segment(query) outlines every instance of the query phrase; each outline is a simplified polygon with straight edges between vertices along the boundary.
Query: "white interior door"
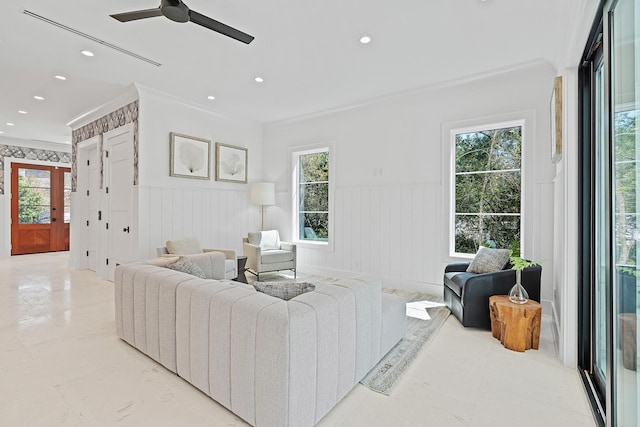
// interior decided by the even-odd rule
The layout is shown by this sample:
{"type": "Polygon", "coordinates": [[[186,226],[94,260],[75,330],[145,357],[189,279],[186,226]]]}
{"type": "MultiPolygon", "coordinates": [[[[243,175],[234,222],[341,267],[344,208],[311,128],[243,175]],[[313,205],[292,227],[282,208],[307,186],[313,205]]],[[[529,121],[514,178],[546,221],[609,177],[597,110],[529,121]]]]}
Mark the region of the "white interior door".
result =
{"type": "Polygon", "coordinates": [[[71,244],[70,249],[71,253],[70,262],[74,268],[97,271],[99,238],[98,233],[99,226],[98,213],[102,197],[100,193],[100,155],[98,145],[100,138],[97,136],[78,144],[77,161],[77,185],[76,192],[72,193],[71,216],[71,244]]]}
{"type": "Polygon", "coordinates": [[[103,135],[103,141],[107,152],[105,156],[107,176],[106,182],[105,197],[107,201],[108,211],[105,227],[109,238],[107,264],[107,278],[112,281],[116,264],[129,262],[133,261],[134,246],[132,212],[133,200],[133,125],[125,125],[103,135]]]}
{"type": "Polygon", "coordinates": [[[87,196],[88,211],[87,220],[87,245],[88,267],[90,270],[97,271],[98,259],[99,235],[98,231],[99,229],[98,225],[100,193],[100,159],[97,146],[94,146],[89,149],[88,156],[89,160],[88,171],[88,188],[89,192],[87,196]]]}

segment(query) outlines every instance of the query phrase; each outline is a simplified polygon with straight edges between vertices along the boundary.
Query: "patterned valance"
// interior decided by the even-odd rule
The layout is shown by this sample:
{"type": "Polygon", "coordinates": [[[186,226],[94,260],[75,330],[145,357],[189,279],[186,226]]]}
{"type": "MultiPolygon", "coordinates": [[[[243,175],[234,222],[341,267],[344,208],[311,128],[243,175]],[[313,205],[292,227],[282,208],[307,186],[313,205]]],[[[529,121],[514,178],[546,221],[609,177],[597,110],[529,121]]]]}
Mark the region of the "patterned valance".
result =
{"type": "MultiPolygon", "coordinates": [[[[72,191],[75,192],[77,187],[77,147],[78,143],[113,130],[128,123],[134,123],[134,145],[133,150],[134,154],[133,165],[134,163],[133,185],[137,185],[138,180],[138,101],[137,100],[77,129],[72,131],[72,191]]],[[[102,156],[100,156],[100,162],[101,183],[102,181],[103,171],[102,156]]],[[[102,152],[102,144],[99,145],[100,152],[102,152]]]]}

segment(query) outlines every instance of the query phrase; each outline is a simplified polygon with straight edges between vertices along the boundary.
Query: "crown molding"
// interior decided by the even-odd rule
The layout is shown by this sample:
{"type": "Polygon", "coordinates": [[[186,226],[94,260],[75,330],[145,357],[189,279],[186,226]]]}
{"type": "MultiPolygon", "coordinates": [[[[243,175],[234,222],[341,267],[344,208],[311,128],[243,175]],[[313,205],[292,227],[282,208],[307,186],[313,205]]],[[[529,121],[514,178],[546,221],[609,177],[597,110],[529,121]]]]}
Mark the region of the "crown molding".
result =
{"type": "Polygon", "coordinates": [[[74,130],[77,129],[126,105],[138,99],[139,95],[137,88],[135,84],[130,84],[121,93],[114,98],[100,105],[77,116],[67,123],[65,124],[74,130]]]}
{"type": "Polygon", "coordinates": [[[546,65],[547,66],[554,66],[550,61],[543,59],[537,59],[528,61],[486,71],[451,80],[441,82],[431,85],[423,86],[378,97],[368,99],[358,103],[333,108],[286,119],[265,123],[263,127],[268,128],[274,126],[289,125],[315,118],[319,118],[342,112],[359,109],[406,97],[424,94],[444,89],[463,85],[491,78],[510,73],[546,65]]]}
{"type": "Polygon", "coordinates": [[[234,122],[240,124],[261,125],[261,122],[238,115],[234,115],[220,112],[220,111],[204,107],[202,104],[160,91],[156,89],[148,87],[138,84],[134,84],[138,92],[141,105],[140,111],[144,103],[145,99],[153,99],[159,101],[167,102],[196,110],[212,116],[218,119],[230,122],[234,122]]]}

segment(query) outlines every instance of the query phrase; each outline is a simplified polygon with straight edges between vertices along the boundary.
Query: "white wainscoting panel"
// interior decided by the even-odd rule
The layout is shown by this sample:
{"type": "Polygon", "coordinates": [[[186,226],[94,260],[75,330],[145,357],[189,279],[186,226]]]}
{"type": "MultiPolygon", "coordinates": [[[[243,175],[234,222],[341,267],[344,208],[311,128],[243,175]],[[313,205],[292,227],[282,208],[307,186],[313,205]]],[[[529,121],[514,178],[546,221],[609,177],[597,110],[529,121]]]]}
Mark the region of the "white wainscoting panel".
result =
{"type": "Polygon", "coordinates": [[[260,230],[260,215],[251,203],[249,196],[249,187],[243,185],[237,190],[204,189],[200,188],[169,188],[139,187],[139,258],[155,257],[155,248],[165,245],[166,240],[194,237],[198,238],[203,247],[227,248],[236,250],[238,255],[242,255],[242,239],[250,231],[260,230]]]}
{"type": "Polygon", "coordinates": [[[411,282],[441,284],[443,271],[440,250],[443,234],[441,230],[440,185],[408,185],[336,188],[334,199],[334,251],[303,247],[298,248],[298,267],[302,270],[338,274],[371,274],[386,278],[385,282],[411,282]]]}

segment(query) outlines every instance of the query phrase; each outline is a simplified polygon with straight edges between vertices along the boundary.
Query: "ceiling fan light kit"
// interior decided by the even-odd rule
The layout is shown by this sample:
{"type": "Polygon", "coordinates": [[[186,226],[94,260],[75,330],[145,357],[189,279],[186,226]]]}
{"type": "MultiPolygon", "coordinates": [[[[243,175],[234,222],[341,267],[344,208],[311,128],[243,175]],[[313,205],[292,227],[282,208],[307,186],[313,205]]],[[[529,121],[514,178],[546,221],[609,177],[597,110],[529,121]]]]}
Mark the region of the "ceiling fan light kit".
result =
{"type": "Polygon", "coordinates": [[[155,9],[148,9],[109,15],[120,22],[126,22],[160,16],[164,16],[172,21],[181,23],[188,22],[192,22],[249,45],[253,41],[254,37],[241,31],[199,13],[189,9],[187,5],[180,0],[161,0],[160,6],[155,9]]]}

